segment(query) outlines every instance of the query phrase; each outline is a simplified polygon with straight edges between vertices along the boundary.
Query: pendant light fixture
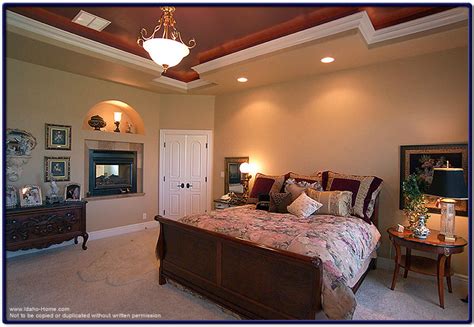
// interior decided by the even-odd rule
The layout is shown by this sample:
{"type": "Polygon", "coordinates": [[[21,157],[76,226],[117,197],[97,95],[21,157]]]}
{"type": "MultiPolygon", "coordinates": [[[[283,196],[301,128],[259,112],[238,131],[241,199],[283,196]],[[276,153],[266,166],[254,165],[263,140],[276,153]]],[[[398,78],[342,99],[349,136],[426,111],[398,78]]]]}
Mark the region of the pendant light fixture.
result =
{"type": "Polygon", "coordinates": [[[167,6],[165,7],[161,7],[162,13],[161,17],[150,36],[145,28],[142,28],[141,33],[141,37],[137,39],[137,44],[143,47],[149,54],[152,60],[162,67],[165,73],[169,67],[173,67],[180,63],[183,58],[189,54],[189,50],[195,47],[196,43],[194,39],[190,40],[187,45],[182,41],[180,32],[176,28],[176,22],[173,16],[175,9],[176,8],[167,6]],[[162,36],[155,38],[155,34],[160,31],[161,28],[163,31],[162,36]]]}

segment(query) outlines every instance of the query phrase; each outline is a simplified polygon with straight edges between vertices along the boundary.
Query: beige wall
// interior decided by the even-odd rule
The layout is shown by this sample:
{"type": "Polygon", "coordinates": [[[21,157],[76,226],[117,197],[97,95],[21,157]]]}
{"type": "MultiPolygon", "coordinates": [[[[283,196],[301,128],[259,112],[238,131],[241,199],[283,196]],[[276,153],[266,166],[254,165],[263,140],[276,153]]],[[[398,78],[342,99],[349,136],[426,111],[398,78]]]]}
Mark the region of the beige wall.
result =
{"type": "MultiPolygon", "coordinates": [[[[388,258],[391,254],[391,248],[386,233],[387,227],[406,222],[403,213],[398,209],[399,193],[399,145],[450,143],[468,142],[468,99],[467,50],[463,48],[449,51],[348,70],[292,82],[284,83],[216,97],[215,120],[214,197],[222,196],[224,183],[219,173],[224,170],[224,156],[250,156],[250,161],[256,163],[260,171],[269,174],[283,174],[290,171],[309,174],[321,170],[331,170],[344,173],[376,175],[384,180],[380,203],[380,220],[379,229],[383,236],[380,255],[388,258]]],[[[467,253],[453,256],[453,266],[456,272],[467,275],[467,253]]],[[[457,233],[467,239],[467,217],[457,217],[457,233]]],[[[439,228],[439,218],[434,214],[429,223],[429,227],[439,228]]]]}
{"type": "MultiPolygon", "coordinates": [[[[24,168],[23,177],[13,185],[18,187],[27,184],[36,184],[42,187],[44,197],[49,189],[49,185],[44,183],[44,156],[71,156],[71,181],[83,184],[88,176],[84,176],[84,139],[96,139],[138,143],[145,143],[144,158],[144,182],[144,196],[127,198],[90,201],[87,206],[87,230],[92,231],[143,222],[142,214],[147,213],[147,221],[151,221],[158,211],[158,151],[160,95],[134,88],[56,70],[7,58],[6,74],[7,82],[6,92],[7,100],[7,127],[27,130],[36,137],[38,144],[33,151],[32,158],[24,168]],[[119,100],[125,102],[136,110],[144,121],[146,135],[97,132],[82,130],[83,120],[91,107],[104,100],[119,100]],[[45,150],[45,123],[72,125],[72,151],[45,150]]],[[[61,193],[66,182],[59,182],[61,193]]]]}
{"type": "Polygon", "coordinates": [[[198,95],[168,95],[162,94],[160,100],[160,129],[169,129],[212,130],[214,127],[214,96],[198,95]]]}

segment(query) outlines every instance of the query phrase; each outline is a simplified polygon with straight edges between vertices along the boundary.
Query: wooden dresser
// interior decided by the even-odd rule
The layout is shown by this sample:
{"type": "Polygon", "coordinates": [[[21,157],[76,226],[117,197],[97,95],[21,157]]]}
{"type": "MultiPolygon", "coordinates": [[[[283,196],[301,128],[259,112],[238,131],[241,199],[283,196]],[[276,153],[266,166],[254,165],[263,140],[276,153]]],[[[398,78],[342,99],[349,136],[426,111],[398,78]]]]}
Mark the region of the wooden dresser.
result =
{"type": "Polygon", "coordinates": [[[76,245],[78,242],[78,237],[82,235],[83,239],[82,249],[87,250],[86,244],[88,237],[86,230],[86,201],[71,201],[53,205],[46,205],[35,207],[7,209],[6,214],[5,232],[6,248],[9,251],[23,250],[35,248],[39,249],[48,247],[54,244],[58,244],[73,239],[76,245]]]}

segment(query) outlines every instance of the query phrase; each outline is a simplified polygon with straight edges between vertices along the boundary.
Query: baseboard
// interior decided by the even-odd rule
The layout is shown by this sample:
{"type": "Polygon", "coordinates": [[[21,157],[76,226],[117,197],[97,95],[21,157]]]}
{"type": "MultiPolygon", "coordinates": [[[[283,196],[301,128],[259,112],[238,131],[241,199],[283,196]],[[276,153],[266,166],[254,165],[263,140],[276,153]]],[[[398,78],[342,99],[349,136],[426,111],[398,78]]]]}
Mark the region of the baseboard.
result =
{"type": "MultiPolygon", "coordinates": [[[[377,268],[381,268],[387,270],[393,271],[394,267],[394,261],[395,260],[382,257],[378,257],[377,260],[377,268]]],[[[468,284],[470,278],[466,275],[459,274],[455,272],[451,279],[455,279],[461,282],[468,284]]],[[[420,274],[419,274],[419,276],[425,276],[420,274]]]]}
{"type": "Polygon", "coordinates": [[[95,240],[125,234],[138,231],[145,229],[157,228],[159,226],[158,222],[154,221],[150,221],[142,223],[134,224],[107,229],[95,231],[89,233],[89,240],[95,240]]]}
{"type": "MultiPolygon", "coordinates": [[[[129,233],[140,231],[146,229],[158,228],[159,224],[155,221],[146,222],[128,225],[111,228],[97,231],[93,231],[89,233],[89,241],[116,236],[129,233]]],[[[44,249],[36,249],[13,251],[6,251],[6,259],[22,255],[45,251],[74,244],[74,240],[70,240],[60,244],[56,244],[44,249]]]]}

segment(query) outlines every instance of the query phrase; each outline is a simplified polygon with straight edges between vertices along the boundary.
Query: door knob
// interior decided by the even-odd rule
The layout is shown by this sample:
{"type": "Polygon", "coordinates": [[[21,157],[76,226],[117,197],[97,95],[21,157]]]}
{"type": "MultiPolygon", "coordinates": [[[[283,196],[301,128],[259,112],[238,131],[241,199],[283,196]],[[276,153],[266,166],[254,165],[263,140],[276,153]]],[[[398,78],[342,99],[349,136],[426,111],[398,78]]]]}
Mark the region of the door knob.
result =
{"type": "Polygon", "coordinates": [[[184,188],[184,183],[178,183],[177,186],[179,188],[184,188]]]}
{"type": "Polygon", "coordinates": [[[194,186],[192,184],[188,183],[186,183],[186,188],[191,188],[194,186]]]}

